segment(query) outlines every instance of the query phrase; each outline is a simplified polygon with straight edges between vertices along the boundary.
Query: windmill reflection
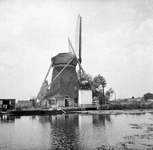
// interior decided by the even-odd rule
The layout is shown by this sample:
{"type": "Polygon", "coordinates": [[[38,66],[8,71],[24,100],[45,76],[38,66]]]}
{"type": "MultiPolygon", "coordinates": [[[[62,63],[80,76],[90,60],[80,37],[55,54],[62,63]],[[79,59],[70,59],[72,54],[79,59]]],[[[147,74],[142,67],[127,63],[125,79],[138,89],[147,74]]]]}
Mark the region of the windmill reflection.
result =
{"type": "Polygon", "coordinates": [[[65,115],[61,116],[57,116],[52,118],[52,133],[51,131],[52,137],[52,142],[55,147],[61,149],[79,149],[79,145],[77,143],[78,139],[77,141],[78,125],[78,115],[65,115]]]}
{"type": "Polygon", "coordinates": [[[92,141],[96,139],[97,135],[97,133],[95,130],[94,126],[98,126],[102,129],[105,125],[105,123],[111,122],[111,119],[109,115],[91,115],[83,114],[85,115],[77,114],[64,114],[66,115],[47,116],[38,116],[39,120],[40,123],[44,126],[50,124],[51,133],[50,136],[51,148],[56,149],[79,149],[82,147],[89,149],[90,149],[92,145],[92,141]]]}

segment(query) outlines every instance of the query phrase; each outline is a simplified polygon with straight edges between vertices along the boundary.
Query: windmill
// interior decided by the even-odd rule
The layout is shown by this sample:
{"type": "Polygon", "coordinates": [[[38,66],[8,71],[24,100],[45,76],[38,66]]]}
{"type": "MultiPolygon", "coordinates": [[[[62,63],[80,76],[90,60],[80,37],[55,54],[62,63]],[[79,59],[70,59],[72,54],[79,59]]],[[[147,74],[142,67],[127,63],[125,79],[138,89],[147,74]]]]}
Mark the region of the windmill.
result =
{"type": "Polygon", "coordinates": [[[74,51],[74,49],[68,37],[68,41],[69,47],[70,52],[62,53],[57,54],[56,56],[52,57],[51,62],[51,64],[46,75],[43,83],[37,96],[37,98],[46,99],[54,98],[57,100],[58,106],[62,107],[66,107],[73,106],[77,105],[78,101],[78,91],[80,88],[78,79],[76,71],[76,67],[78,63],[79,67],[79,75],[81,79],[81,74],[83,74],[86,78],[86,74],[82,66],[81,67],[81,62],[82,60],[81,55],[82,33],[82,19],[80,15],[78,15],[77,27],[76,28],[75,47],[76,51],[74,51]],[[51,82],[49,85],[46,81],[47,77],[52,67],[53,68],[51,82]]]}

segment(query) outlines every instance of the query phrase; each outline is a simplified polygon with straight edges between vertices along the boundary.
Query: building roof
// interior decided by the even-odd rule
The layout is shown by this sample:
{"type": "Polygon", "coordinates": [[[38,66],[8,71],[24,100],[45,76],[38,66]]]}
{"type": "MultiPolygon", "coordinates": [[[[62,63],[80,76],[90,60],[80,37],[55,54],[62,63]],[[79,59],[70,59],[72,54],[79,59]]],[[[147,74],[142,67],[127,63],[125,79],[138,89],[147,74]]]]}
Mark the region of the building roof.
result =
{"type": "Polygon", "coordinates": [[[5,101],[12,100],[10,101],[14,100],[15,102],[15,99],[0,99],[0,101],[5,101]]]}

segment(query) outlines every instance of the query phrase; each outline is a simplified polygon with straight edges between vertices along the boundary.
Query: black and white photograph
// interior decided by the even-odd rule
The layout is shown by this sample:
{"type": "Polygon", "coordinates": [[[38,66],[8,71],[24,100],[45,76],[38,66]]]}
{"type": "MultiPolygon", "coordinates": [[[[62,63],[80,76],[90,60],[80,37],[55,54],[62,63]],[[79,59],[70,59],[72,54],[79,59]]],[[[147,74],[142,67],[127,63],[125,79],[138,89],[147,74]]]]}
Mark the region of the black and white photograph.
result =
{"type": "Polygon", "coordinates": [[[0,0],[0,150],[153,150],[153,0],[0,0]]]}

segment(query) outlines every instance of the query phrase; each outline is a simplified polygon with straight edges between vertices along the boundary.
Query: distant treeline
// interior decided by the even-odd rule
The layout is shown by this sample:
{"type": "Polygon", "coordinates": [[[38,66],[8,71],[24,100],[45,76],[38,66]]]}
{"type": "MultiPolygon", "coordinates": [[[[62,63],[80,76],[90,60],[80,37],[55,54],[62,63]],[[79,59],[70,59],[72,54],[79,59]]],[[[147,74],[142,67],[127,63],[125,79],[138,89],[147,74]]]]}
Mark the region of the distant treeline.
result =
{"type": "Polygon", "coordinates": [[[153,109],[153,102],[136,102],[124,103],[120,102],[112,103],[110,102],[109,104],[105,104],[101,106],[101,109],[106,110],[125,110],[128,109],[126,110],[135,109],[153,109]]]}

